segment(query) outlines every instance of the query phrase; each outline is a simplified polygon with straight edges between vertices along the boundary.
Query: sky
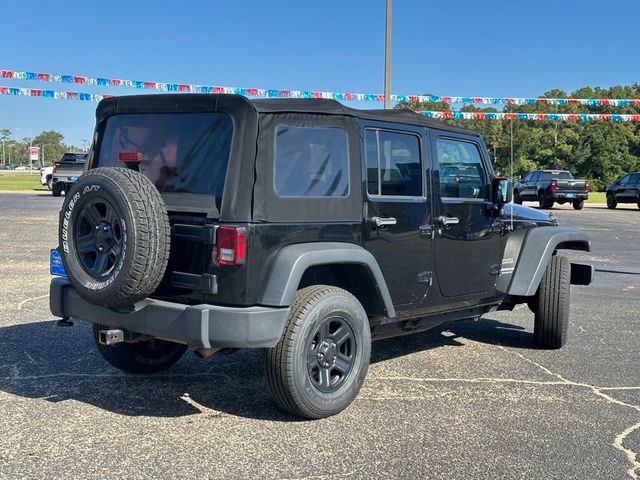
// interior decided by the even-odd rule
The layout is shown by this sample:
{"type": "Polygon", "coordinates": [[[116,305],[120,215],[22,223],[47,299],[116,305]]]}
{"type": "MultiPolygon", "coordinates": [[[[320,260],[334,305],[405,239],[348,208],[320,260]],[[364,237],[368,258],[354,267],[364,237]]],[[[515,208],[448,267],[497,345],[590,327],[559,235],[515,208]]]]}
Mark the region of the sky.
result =
{"type": "MultiPolygon", "coordinates": [[[[108,2],[24,0],[4,3],[0,9],[1,38],[0,69],[162,82],[279,89],[369,93],[383,93],[384,69],[385,0],[260,1],[196,0],[177,2],[112,0],[108,2]]],[[[640,2],[613,0],[550,1],[393,0],[392,87],[393,94],[429,94],[456,96],[536,97],[555,87],[569,92],[583,86],[627,85],[640,80],[640,65],[638,61],[640,2]]],[[[93,135],[95,103],[37,98],[0,96],[0,128],[9,128],[18,140],[48,129],[63,132],[66,142],[80,146],[93,135]]],[[[135,90],[0,79],[1,86],[67,90],[118,95],[141,93],[135,90]]],[[[349,106],[360,108],[381,108],[381,104],[352,102],[349,106]]]]}

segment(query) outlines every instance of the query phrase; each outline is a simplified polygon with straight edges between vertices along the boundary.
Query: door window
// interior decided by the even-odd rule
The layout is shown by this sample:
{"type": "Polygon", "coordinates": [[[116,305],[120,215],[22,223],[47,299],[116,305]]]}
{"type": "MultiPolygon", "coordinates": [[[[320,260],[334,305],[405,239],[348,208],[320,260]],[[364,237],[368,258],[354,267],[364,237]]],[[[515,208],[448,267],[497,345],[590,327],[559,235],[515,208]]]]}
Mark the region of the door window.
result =
{"type": "Polygon", "coordinates": [[[632,174],[629,183],[632,184],[636,184],[640,182],[640,174],[636,173],[637,174],[632,174]]]}
{"type": "Polygon", "coordinates": [[[437,151],[440,173],[440,188],[442,197],[457,198],[484,199],[487,195],[487,178],[478,146],[473,143],[459,140],[439,138],[437,142],[437,151]]]}
{"type": "Polygon", "coordinates": [[[630,182],[631,175],[625,175],[620,181],[620,185],[624,185],[622,186],[629,184],[630,182]]]}
{"type": "Polygon", "coordinates": [[[423,197],[423,170],[420,152],[420,141],[416,135],[381,130],[367,129],[365,135],[367,172],[367,190],[370,196],[417,197],[423,197]]]}

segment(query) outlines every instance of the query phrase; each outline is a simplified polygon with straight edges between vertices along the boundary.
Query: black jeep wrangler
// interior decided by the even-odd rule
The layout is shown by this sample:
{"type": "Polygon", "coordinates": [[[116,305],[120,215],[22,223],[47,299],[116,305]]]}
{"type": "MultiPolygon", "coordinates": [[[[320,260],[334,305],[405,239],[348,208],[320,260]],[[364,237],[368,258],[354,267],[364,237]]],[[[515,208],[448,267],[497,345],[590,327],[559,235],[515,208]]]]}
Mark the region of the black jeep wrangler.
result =
{"type": "Polygon", "coordinates": [[[495,177],[483,140],[474,132],[433,121],[408,111],[353,110],[329,99],[248,100],[241,96],[171,94],[109,98],[98,104],[95,134],[85,171],[61,210],[58,249],[52,251],[51,310],[55,316],[91,321],[98,351],[112,366],[134,373],[157,372],[174,364],[190,345],[203,358],[221,349],[266,348],[266,380],[277,404],[301,417],[318,418],[336,414],[354,401],[367,373],[372,340],[425,330],[447,321],[474,318],[526,302],[535,314],[535,339],[544,348],[561,348],[567,336],[570,284],[588,285],[593,278],[592,266],[570,262],[558,253],[562,249],[590,250],[587,234],[558,226],[554,218],[532,209],[510,204],[510,181],[495,177]]]}

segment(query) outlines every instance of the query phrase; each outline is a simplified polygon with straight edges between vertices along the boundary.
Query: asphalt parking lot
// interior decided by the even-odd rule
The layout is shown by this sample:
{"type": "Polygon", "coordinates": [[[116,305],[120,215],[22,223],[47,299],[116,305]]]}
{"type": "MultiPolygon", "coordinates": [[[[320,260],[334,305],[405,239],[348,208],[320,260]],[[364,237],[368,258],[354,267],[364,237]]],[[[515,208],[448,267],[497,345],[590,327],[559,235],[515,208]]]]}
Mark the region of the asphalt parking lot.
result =
{"type": "Polygon", "coordinates": [[[72,328],[57,328],[48,308],[48,250],[57,244],[57,213],[63,201],[44,193],[0,194],[0,478],[252,478],[580,478],[619,479],[640,477],[640,331],[640,212],[636,207],[614,210],[590,206],[578,212],[565,208],[553,209],[561,224],[583,229],[593,237],[593,253],[570,253],[598,267],[594,285],[572,288],[570,342],[560,351],[536,350],[532,340],[533,316],[526,307],[510,312],[493,313],[476,322],[466,321],[445,325],[429,332],[374,343],[369,377],[354,404],[339,416],[319,421],[301,421],[279,411],[272,402],[264,383],[262,351],[245,351],[204,361],[188,354],[169,372],[151,376],[132,376],[113,369],[100,358],[93,345],[88,325],[78,321],[72,328]]]}

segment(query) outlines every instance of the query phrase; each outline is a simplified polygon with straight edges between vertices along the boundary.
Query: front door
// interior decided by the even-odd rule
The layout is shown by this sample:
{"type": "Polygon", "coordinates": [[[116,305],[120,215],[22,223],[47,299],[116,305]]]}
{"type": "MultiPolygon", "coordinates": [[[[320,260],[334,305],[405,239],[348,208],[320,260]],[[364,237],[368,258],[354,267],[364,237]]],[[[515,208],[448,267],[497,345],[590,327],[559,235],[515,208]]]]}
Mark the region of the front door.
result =
{"type": "Polygon", "coordinates": [[[442,295],[446,297],[456,297],[468,295],[491,296],[495,291],[496,280],[500,269],[500,243],[501,221],[493,212],[490,200],[491,191],[490,184],[493,173],[491,165],[478,137],[433,131],[431,140],[434,163],[438,165],[439,172],[438,215],[434,222],[436,230],[435,241],[435,262],[438,281],[442,295]]]}
{"type": "Polygon", "coordinates": [[[398,131],[374,122],[361,124],[363,143],[363,169],[366,173],[366,198],[363,225],[363,242],[366,249],[373,254],[383,273],[394,305],[410,305],[421,301],[425,296],[430,285],[433,268],[433,256],[431,232],[431,211],[427,196],[426,170],[428,156],[427,139],[424,129],[416,127],[413,131],[405,125],[398,131]]]}

